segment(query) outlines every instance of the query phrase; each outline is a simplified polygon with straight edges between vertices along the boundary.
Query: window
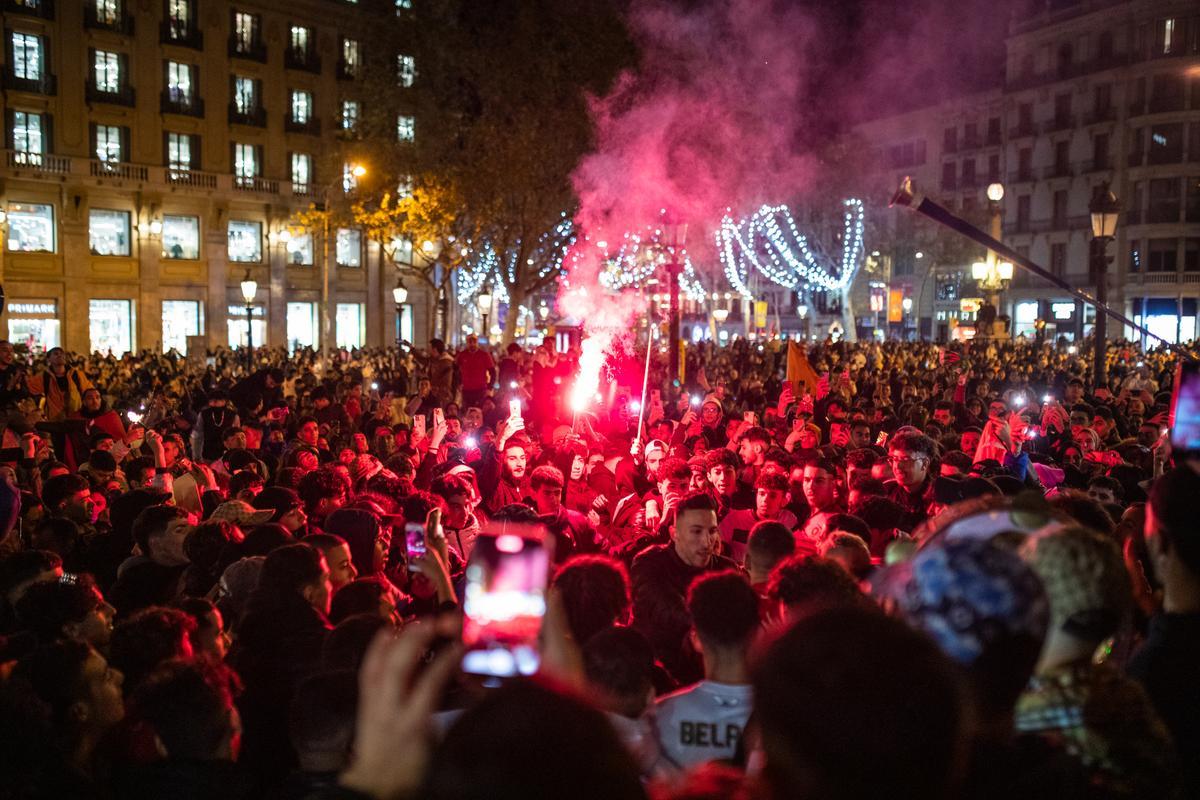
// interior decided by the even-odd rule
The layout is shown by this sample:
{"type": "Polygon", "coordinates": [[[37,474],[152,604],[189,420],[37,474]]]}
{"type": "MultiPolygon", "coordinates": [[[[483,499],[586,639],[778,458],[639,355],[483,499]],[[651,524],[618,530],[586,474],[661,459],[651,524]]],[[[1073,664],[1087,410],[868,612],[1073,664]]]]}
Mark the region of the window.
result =
{"type": "Polygon", "coordinates": [[[174,103],[185,105],[190,105],[193,98],[193,66],[179,62],[167,61],[167,88],[168,98],[174,103]]]}
{"type": "Polygon", "coordinates": [[[200,256],[200,241],[199,218],[194,216],[182,216],[164,215],[163,220],[162,245],[162,258],[177,260],[198,260],[200,256]]]}
{"type": "Polygon", "coordinates": [[[402,177],[397,186],[397,195],[398,199],[404,199],[412,196],[413,192],[413,179],[410,174],[402,176],[402,177]]]}
{"type": "Polygon", "coordinates": [[[997,145],[1001,143],[1002,136],[1001,131],[1001,121],[1000,117],[992,117],[988,119],[987,142],[990,145],[997,145]]]}
{"type": "Polygon", "coordinates": [[[1150,113],[1180,111],[1184,109],[1186,93],[1186,83],[1183,75],[1167,74],[1154,75],[1151,81],[1150,98],[1150,113]]]}
{"type": "Polygon", "coordinates": [[[252,54],[259,44],[259,24],[257,15],[244,12],[233,12],[233,47],[236,54],[247,55],[252,54]]]}
{"type": "Polygon", "coordinates": [[[1066,266],[1067,247],[1065,243],[1053,243],[1050,247],[1050,262],[1051,272],[1056,276],[1061,277],[1065,274],[1066,266]]]}
{"type": "Polygon", "coordinates": [[[314,257],[313,237],[311,233],[305,232],[298,234],[293,234],[286,245],[288,263],[297,266],[312,266],[314,257]]]}
{"type": "Polygon", "coordinates": [[[407,237],[396,237],[393,241],[393,253],[392,258],[395,263],[399,264],[412,265],[413,261],[413,244],[411,239],[407,237]]]}
{"type": "Polygon", "coordinates": [[[1147,91],[1147,79],[1144,77],[1139,77],[1133,83],[1130,100],[1130,107],[1129,112],[1132,117],[1144,113],[1146,103],[1147,91]]]}
{"type": "Polygon", "coordinates": [[[1181,200],[1181,188],[1179,179],[1174,177],[1163,179],[1151,179],[1149,183],[1147,223],[1176,223],[1180,220],[1181,200]]]}
{"type": "Polygon", "coordinates": [[[291,92],[291,117],[293,122],[299,124],[305,124],[309,122],[312,114],[312,95],[308,92],[295,90],[291,92]]]}
{"type": "Polygon", "coordinates": [[[1054,174],[1057,176],[1065,176],[1070,174],[1070,163],[1069,159],[1070,147],[1070,140],[1063,140],[1055,143],[1055,153],[1054,174]]]}
{"type": "Polygon", "coordinates": [[[951,190],[955,188],[956,184],[956,166],[954,162],[945,162],[943,165],[941,183],[942,190],[951,190]]]}
{"type": "Polygon", "coordinates": [[[413,86],[416,74],[414,57],[410,55],[401,54],[397,56],[397,72],[399,85],[406,88],[413,86]]]}
{"type": "Polygon", "coordinates": [[[1018,196],[1017,209],[1017,232],[1028,232],[1030,227],[1031,199],[1029,195],[1018,196]]]}
{"type": "Polygon", "coordinates": [[[91,254],[101,256],[127,256],[131,255],[130,234],[130,213],[125,211],[102,209],[91,209],[89,213],[89,243],[91,254]]]}
{"type": "Polygon", "coordinates": [[[340,64],[341,70],[344,77],[357,77],[361,64],[360,44],[357,40],[345,38],[342,41],[342,56],[340,64]]]}
{"type": "MultiPolygon", "coordinates": [[[[415,118],[410,115],[398,115],[397,130],[398,141],[408,143],[413,142],[415,138],[415,118]]],[[[1200,131],[1200,124],[1196,128],[1200,131]]]]}
{"type": "Polygon", "coordinates": [[[1018,174],[1017,179],[1024,181],[1032,180],[1032,148],[1022,148],[1018,150],[1018,174]]]}
{"type": "Polygon", "coordinates": [[[166,145],[167,165],[169,169],[174,170],[187,171],[195,168],[194,154],[199,152],[198,146],[193,147],[193,135],[173,132],[166,132],[166,145]]]}
{"type": "Polygon", "coordinates": [[[123,129],[117,126],[97,124],[93,126],[94,151],[96,159],[102,162],[116,163],[122,161],[125,150],[124,143],[123,129]]]}
{"type": "Polygon", "coordinates": [[[1098,120],[1107,118],[1111,116],[1112,106],[1112,84],[1105,83],[1097,85],[1094,90],[1093,101],[1093,117],[1098,120]]]}
{"type": "Polygon", "coordinates": [[[1000,156],[997,154],[993,154],[988,157],[988,183],[999,182],[1002,180],[1000,166],[1000,156]]]}
{"type": "Polygon", "coordinates": [[[121,21],[121,0],[92,0],[95,13],[95,18],[98,23],[108,26],[117,26],[121,21]]]}
{"type": "Polygon", "coordinates": [[[254,114],[258,107],[258,83],[256,79],[244,76],[234,76],[234,107],[237,113],[244,115],[254,114]]]}
{"type": "Polygon", "coordinates": [[[342,103],[341,120],[341,126],[344,131],[352,132],[356,129],[359,117],[359,102],[345,99],[342,103]]]}
{"type": "Polygon", "coordinates": [[[291,179],[294,191],[307,192],[312,178],[312,156],[306,153],[291,153],[291,179]]]}
{"type": "Polygon", "coordinates": [[[412,9],[412,0],[395,0],[395,8],[398,16],[404,11],[412,9]]]}
{"type": "Polygon", "coordinates": [[[1129,139],[1128,166],[1139,166],[1144,162],[1145,140],[1145,127],[1132,129],[1129,133],[1129,139]]]}
{"type": "Polygon", "coordinates": [[[1184,270],[1190,272],[1200,271],[1200,238],[1188,238],[1184,240],[1184,270]]]}
{"type": "Polygon", "coordinates": [[[310,28],[293,24],[290,28],[289,47],[293,53],[300,55],[306,55],[310,49],[310,43],[312,39],[312,33],[310,28]]]}
{"type": "Polygon", "coordinates": [[[953,127],[944,128],[943,141],[943,149],[947,152],[955,152],[957,149],[957,129],[953,127]]]}
{"type": "Polygon", "coordinates": [[[1191,223],[1200,222],[1200,176],[1191,176],[1185,180],[1186,191],[1185,208],[1185,221],[1191,223]]]}
{"type": "Polygon", "coordinates": [[[14,110],[12,114],[11,135],[14,162],[20,164],[41,165],[47,149],[44,114],[14,110]]]}
{"type": "Polygon", "coordinates": [[[8,233],[8,250],[18,252],[55,252],[55,223],[52,205],[13,202],[9,204],[7,213],[8,233]]]}
{"type": "Polygon", "coordinates": [[[288,351],[293,352],[299,348],[316,348],[319,344],[319,323],[317,317],[317,304],[309,302],[288,302],[286,316],[287,325],[288,351]]]}
{"type": "Polygon", "coordinates": [[[255,263],[262,261],[262,226],[260,222],[237,220],[230,220],[228,224],[228,257],[230,261],[255,263]]]}
{"type": "Polygon", "coordinates": [[[1093,170],[1104,170],[1109,168],[1109,134],[1096,134],[1093,139],[1093,170]]]}
{"type": "Polygon", "coordinates": [[[8,340],[14,344],[23,343],[31,349],[44,351],[61,345],[60,336],[60,324],[57,311],[57,301],[50,299],[14,299],[7,304],[8,326],[8,340]]]}
{"type": "Polygon", "coordinates": [[[971,148],[979,146],[978,129],[978,124],[975,122],[965,123],[963,138],[965,147],[971,148]]]}
{"type": "Polygon", "coordinates": [[[89,303],[89,327],[91,351],[120,356],[133,350],[133,320],[132,301],[126,300],[92,299],[89,303]]]}
{"type": "MultiPolygon", "coordinates": [[[[228,343],[230,347],[246,347],[248,343],[247,338],[247,310],[245,305],[228,305],[227,310],[227,321],[228,343]]],[[[265,307],[260,305],[252,305],[250,311],[250,334],[255,345],[261,346],[266,344],[266,336],[265,307]]]]}
{"type": "Polygon", "coordinates": [[[1114,37],[1111,31],[1104,31],[1098,36],[1097,47],[1097,56],[1101,59],[1110,59],[1113,54],[1114,37]]]}
{"type": "Polygon", "coordinates": [[[93,64],[93,80],[96,90],[105,93],[116,93],[120,91],[121,85],[121,55],[112,51],[95,50],[93,64]]]}
{"type": "Polygon", "coordinates": [[[1130,240],[1128,272],[1135,273],[1141,272],[1143,267],[1142,258],[1142,251],[1141,242],[1137,240],[1130,240]]]}
{"type": "Polygon", "coordinates": [[[362,347],[365,343],[365,305],[357,303],[338,303],[336,307],[335,326],[335,341],[338,348],[354,349],[362,347]]]}
{"type": "Polygon", "coordinates": [[[969,158],[963,161],[961,174],[962,180],[962,186],[967,187],[974,186],[976,182],[976,163],[974,158],[969,158]]]}
{"type": "Polygon", "coordinates": [[[1172,238],[1168,239],[1149,239],[1148,244],[1148,272],[1175,272],[1177,268],[1177,239],[1172,238]]]}
{"type": "Polygon", "coordinates": [[[193,27],[192,8],[192,0],[167,0],[167,23],[166,28],[169,39],[176,41],[187,39],[193,27]]]}
{"type": "Polygon", "coordinates": [[[235,180],[238,185],[249,185],[253,183],[253,179],[261,175],[261,162],[258,145],[242,143],[233,143],[233,156],[235,180]]]}
{"type": "Polygon", "coordinates": [[[1200,161],[1200,121],[1192,121],[1188,127],[1188,148],[1187,161],[1195,163],[1200,161]]]}
{"type": "Polygon", "coordinates": [[[1067,190],[1058,190],[1053,193],[1053,224],[1055,228],[1063,228],[1067,226],[1068,194],[1067,190]]]}
{"type": "Polygon", "coordinates": [[[336,261],[339,266],[348,267],[361,267],[362,251],[361,231],[357,229],[339,228],[336,234],[336,261]]]}
{"type": "Polygon", "coordinates": [[[1055,105],[1054,120],[1056,128],[1070,127],[1071,123],[1071,103],[1072,97],[1070,93],[1061,93],[1056,95],[1055,100],[1055,105]]]}
{"type": "Polygon", "coordinates": [[[1148,163],[1155,164],[1180,163],[1183,158],[1183,123],[1178,123],[1171,124],[1155,125],[1150,128],[1149,142],[1148,163]]]}
{"type": "Polygon", "coordinates": [[[1018,128],[1021,133],[1027,133],[1032,131],[1033,123],[1033,108],[1032,103],[1021,103],[1018,107],[1018,128]]]}
{"type": "Polygon", "coordinates": [[[354,173],[354,165],[348,162],[343,164],[343,177],[342,184],[344,193],[350,193],[356,190],[357,186],[357,177],[354,173]]]}
{"type": "Polygon", "coordinates": [[[1156,21],[1155,42],[1155,53],[1159,55],[1172,55],[1181,51],[1182,37],[1179,35],[1181,31],[1177,20],[1173,18],[1166,18],[1156,21]]]}
{"type": "Polygon", "coordinates": [[[165,352],[173,348],[182,355],[187,355],[187,337],[198,336],[202,334],[202,306],[200,302],[191,300],[163,300],[162,305],[162,347],[165,352]]]}
{"type": "Polygon", "coordinates": [[[17,79],[36,81],[42,78],[44,70],[42,40],[38,35],[18,32],[13,32],[11,36],[12,50],[12,73],[17,79]]]}

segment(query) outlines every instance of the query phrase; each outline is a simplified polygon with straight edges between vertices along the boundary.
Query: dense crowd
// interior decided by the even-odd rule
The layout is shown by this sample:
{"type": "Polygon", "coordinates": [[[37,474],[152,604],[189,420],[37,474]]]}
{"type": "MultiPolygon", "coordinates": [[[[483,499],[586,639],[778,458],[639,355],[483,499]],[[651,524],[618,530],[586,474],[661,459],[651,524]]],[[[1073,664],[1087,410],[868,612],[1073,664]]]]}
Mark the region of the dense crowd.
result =
{"type": "Polygon", "coordinates": [[[1200,498],[1200,473],[1168,444],[1175,356],[1115,342],[1100,386],[1076,348],[1048,343],[818,343],[805,351],[815,382],[788,380],[788,348],[777,340],[689,348],[682,386],[655,362],[643,391],[644,350],[613,353],[586,408],[568,406],[580,354],[542,346],[487,349],[468,337],[466,347],[340,352],[220,351],[203,356],[26,354],[0,341],[0,796],[19,798],[805,798],[1200,797],[1200,533],[1191,503],[1200,498]],[[537,676],[493,684],[461,670],[463,591],[475,546],[502,522],[540,526],[553,552],[537,676]],[[422,556],[406,546],[407,523],[424,525],[422,556]]]}

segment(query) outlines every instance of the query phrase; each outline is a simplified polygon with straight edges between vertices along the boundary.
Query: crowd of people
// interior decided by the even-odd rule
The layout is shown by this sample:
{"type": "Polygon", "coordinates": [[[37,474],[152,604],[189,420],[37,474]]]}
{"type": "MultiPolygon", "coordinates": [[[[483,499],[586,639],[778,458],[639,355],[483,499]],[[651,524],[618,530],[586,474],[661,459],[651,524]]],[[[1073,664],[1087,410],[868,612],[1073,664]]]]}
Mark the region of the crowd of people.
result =
{"type": "Polygon", "coordinates": [[[1084,357],[1064,343],[818,343],[805,348],[815,382],[791,380],[786,343],[776,340],[689,347],[682,386],[655,362],[644,384],[644,350],[612,353],[588,407],[569,407],[579,350],[482,346],[471,336],[462,348],[339,351],[327,359],[306,350],[110,356],[20,352],[0,341],[0,796],[18,798],[644,798],[1163,798],[1200,796],[1200,532],[1190,503],[1200,496],[1200,471],[1168,436],[1175,355],[1114,342],[1105,379],[1097,384],[1084,357]],[[493,683],[461,669],[464,590],[476,545],[502,522],[535,526],[553,546],[537,676],[493,683]],[[423,525],[423,547],[408,547],[405,525],[423,525]]]}

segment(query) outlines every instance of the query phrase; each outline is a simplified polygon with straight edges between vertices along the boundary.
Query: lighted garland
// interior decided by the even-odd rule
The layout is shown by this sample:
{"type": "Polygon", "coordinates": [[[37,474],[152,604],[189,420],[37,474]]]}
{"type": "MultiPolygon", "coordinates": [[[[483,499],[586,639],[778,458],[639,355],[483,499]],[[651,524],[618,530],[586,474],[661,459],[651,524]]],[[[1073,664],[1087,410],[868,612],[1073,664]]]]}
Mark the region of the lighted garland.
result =
{"type": "MultiPolygon", "coordinates": [[[[600,284],[610,291],[618,291],[629,288],[638,288],[647,280],[659,274],[667,262],[671,248],[662,245],[656,238],[661,235],[660,230],[647,230],[645,234],[626,233],[619,248],[613,253],[610,248],[597,245],[605,265],[598,277],[600,284]]],[[[680,291],[688,298],[701,303],[706,297],[706,291],[700,282],[686,249],[681,249],[682,265],[679,276],[680,291]]]]}
{"type": "MultiPolygon", "coordinates": [[[[520,247],[508,250],[503,261],[489,240],[467,251],[467,261],[457,272],[457,297],[460,305],[469,306],[484,287],[488,286],[496,302],[508,303],[510,299],[507,286],[516,281],[517,260],[520,256],[520,247]]],[[[542,264],[535,277],[540,280],[555,272],[561,272],[564,258],[575,240],[574,222],[563,212],[560,221],[550,231],[543,233],[525,257],[532,264],[542,264]]]]}
{"type": "Polygon", "coordinates": [[[791,290],[807,287],[831,291],[841,291],[852,283],[863,254],[864,207],[862,201],[854,198],[844,201],[844,227],[840,263],[834,266],[831,258],[815,250],[799,231],[789,209],[785,205],[763,206],[753,215],[738,224],[727,214],[715,234],[717,249],[726,276],[734,290],[748,299],[753,296],[746,284],[752,269],[778,285],[791,290]]]}

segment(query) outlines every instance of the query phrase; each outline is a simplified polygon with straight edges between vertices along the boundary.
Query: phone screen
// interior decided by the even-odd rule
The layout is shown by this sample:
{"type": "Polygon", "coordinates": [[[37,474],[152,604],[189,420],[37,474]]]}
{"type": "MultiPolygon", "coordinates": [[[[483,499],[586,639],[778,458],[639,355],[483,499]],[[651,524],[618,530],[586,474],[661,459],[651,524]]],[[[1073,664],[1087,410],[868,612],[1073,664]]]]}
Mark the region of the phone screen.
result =
{"type": "Polygon", "coordinates": [[[424,438],[426,431],[426,420],[424,415],[414,415],[413,420],[412,433],[413,439],[419,439],[424,438]]]}
{"type": "Polygon", "coordinates": [[[518,399],[513,399],[509,401],[510,409],[510,418],[517,419],[521,418],[522,414],[521,405],[521,401],[518,399]]]}
{"type": "Polygon", "coordinates": [[[546,591],[551,560],[551,546],[543,526],[488,525],[476,540],[467,566],[463,608],[464,612],[463,639],[466,650],[462,664],[464,672],[499,678],[534,674],[541,664],[537,641],[546,608],[546,591]]]}
{"type": "Polygon", "coordinates": [[[425,556],[427,551],[424,526],[417,523],[407,523],[405,526],[405,537],[407,558],[410,570],[414,569],[412,562],[415,557],[416,558],[425,556]]]}
{"type": "Polygon", "coordinates": [[[1200,454],[1200,363],[1192,362],[1182,362],[1178,368],[1171,414],[1170,440],[1173,450],[1200,454]]]}

